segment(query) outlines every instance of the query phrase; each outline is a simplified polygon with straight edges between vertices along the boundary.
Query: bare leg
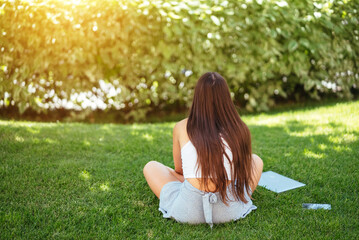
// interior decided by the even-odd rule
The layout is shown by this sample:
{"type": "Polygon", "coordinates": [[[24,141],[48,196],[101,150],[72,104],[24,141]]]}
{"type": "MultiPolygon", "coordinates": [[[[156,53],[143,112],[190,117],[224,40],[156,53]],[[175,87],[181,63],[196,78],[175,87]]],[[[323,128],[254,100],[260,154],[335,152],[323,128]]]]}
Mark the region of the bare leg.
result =
{"type": "Polygon", "coordinates": [[[261,158],[255,154],[252,154],[253,164],[252,182],[250,186],[252,190],[252,194],[253,193],[257,186],[261,176],[263,169],[263,162],[261,158]]]}
{"type": "Polygon", "coordinates": [[[161,163],[154,161],[149,161],[145,166],[143,170],[144,175],[149,186],[154,193],[158,198],[160,197],[160,193],[164,185],[168,183],[168,182],[177,181],[183,182],[185,180],[184,179],[183,175],[176,173],[173,169],[166,166],[161,163]]]}

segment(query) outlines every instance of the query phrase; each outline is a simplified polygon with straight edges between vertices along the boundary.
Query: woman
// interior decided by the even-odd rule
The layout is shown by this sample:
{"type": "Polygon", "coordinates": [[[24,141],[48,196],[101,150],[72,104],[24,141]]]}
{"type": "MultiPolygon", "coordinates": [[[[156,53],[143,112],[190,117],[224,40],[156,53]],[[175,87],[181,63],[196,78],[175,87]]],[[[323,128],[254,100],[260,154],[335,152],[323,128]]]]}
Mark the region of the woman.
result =
{"type": "Polygon", "coordinates": [[[250,197],[257,185],[263,169],[263,161],[256,155],[252,154],[250,133],[248,127],[240,118],[231,99],[229,89],[226,82],[222,76],[215,72],[208,72],[201,76],[196,86],[192,105],[188,118],[181,121],[176,124],[173,131],[173,155],[175,170],[155,161],[148,162],[142,171],[151,189],[160,200],[160,210],[165,218],[173,218],[180,222],[185,222],[194,224],[207,222],[209,224],[226,222],[243,218],[255,208],[250,197]]]}

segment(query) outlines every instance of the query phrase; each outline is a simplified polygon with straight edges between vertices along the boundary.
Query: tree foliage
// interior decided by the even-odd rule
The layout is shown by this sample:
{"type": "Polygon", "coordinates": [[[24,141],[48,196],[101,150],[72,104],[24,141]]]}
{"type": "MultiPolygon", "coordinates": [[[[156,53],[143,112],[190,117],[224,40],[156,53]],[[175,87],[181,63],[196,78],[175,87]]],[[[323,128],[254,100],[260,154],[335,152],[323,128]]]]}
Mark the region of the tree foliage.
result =
{"type": "Polygon", "coordinates": [[[143,0],[130,1],[110,0],[102,1],[88,0],[66,1],[44,0],[28,1],[0,1],[1,56],[0,61],[0,98],[2,107],[12,104],[18,106],[22,113],[29,107],[40,112],[48,109],[65,108],[80,110],[85,108],[116,109],[123,111],[126,118],[141,119],[150,110],[168,108],[172,106],[189,106],[198,77],[207,71],[217,71],[226,78],[236,104],[246,107],[249,111],[266,110],[275,104],[275,99],[293,97],[298,98],[302,95],[318,98],[329,93],[344,98],[352,98],[351,89],[356,88],[359,82],[358,70],[359,48],[359,3],[355,1],[321,1],[299,0],[288,1],[254,0],[239,1],[235,0],[222,1],[202,0],[189,1],[143,0]],[[298,88],[305,90],[298,92],[298,88]]]}

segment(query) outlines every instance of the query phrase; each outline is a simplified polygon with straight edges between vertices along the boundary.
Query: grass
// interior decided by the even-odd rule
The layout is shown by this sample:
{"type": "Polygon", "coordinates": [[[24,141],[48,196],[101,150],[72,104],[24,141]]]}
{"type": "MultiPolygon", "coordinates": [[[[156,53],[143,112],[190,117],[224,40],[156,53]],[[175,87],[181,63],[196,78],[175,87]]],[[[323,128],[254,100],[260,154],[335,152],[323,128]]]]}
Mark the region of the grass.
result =
{"type": "Polygon", "coordinates": [[[207,239],[265,239],[269,238],[278,239],[355,239],[359,234],[359,202],[358,198],[359,166],[359,101],[326,105],[313,108],[243,117],[251,130],[254,150],[264,161],[264,171],[271,170],[305,183],[305,187],[278,194],[259,187],[254,194],[254,203],[259,208],[244,219],[238,221],[214,226],[212,231],[208,225],[197,225],[179,224],[172,220],[163,219],[158,209],[158,200],[149,189],[142,175],[142,168],[149,160],[157,160],[173,167],[171,146],[173,122],[168,123],[123,125],[109,124],[45,123],[9,121],[0,121],[0,239],[21,238],[27,239],[62,238],[95,238],[116,239],[120,238],[207,239]],[[302,210],[302,203],[328,203],[332,205],[332,210],[302,210]]]}

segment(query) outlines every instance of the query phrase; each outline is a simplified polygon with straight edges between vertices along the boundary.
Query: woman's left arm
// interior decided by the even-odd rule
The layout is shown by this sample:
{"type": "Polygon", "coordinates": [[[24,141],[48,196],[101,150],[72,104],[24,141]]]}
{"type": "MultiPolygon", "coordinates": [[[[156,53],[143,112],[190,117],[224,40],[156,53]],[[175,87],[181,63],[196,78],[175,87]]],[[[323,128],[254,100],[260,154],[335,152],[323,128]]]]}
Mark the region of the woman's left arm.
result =
{"type": "Polygon", "coordinates": [[[181,156],[181,150],[179,140],[179,133],[180,125],[181,124],[177,123],[174,128],[173,131],[173,157],[175,168],[175,172],[179,174],[183,175],[182,163],[181,156]]]}

